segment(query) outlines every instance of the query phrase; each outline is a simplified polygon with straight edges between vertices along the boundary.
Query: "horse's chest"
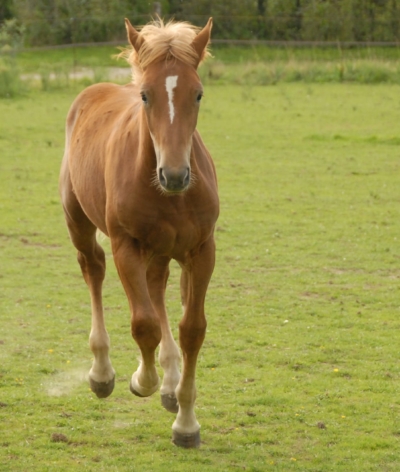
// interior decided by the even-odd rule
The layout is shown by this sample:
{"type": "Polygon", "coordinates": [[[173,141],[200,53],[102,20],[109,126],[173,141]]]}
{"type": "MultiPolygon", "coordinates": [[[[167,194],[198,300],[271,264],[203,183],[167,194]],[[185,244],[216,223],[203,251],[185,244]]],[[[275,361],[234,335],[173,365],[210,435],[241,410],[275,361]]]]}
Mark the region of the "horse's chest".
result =
{"type": "Polygon", "coordinates": [[[201,208],[190,201],[183,202],[164,199],[156,204],[151,204],[150,199],[132,200],[133,205],[125,206],[121,205],[117,206],[117,217],[119,224],[129,235],[137,240],[145,251],[151,254],[170,257],[179,260],[184,260],[187,256],[203,244],[211,236],[216,216],[214,207],[201,208]]]}
{"type": "Polygon", "coordinates": [[[195,215],[173,214],[161,214],[144,217],[140,214],[134,219],[134,223],[132,229],[133,236],[140,241],[142,247],[151,253],[162,256],[168,256],[177,259],[184,259],[186,255],[192,251],[207,238],[206,233],[210,232],[209,224],[203,224],[195,215]]]}
{"type": "Polygon", "coordinates": [[[161,219],[153,224],[147,223],[138,228],[138,238],[148,250],[157,255],[167,256],[179,259],[184,257],[187,253],[194,249],[201,239],[201,232],[196,224],[189,220],[171,222],[166,220],[161,219]]]}

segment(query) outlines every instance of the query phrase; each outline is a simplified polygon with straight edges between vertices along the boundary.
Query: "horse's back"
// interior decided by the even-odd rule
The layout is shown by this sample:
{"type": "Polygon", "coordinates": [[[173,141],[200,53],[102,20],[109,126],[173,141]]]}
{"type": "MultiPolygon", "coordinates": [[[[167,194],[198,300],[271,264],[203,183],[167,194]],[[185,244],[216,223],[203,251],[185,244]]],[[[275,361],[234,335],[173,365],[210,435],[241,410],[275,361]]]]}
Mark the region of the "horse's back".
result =
{"type": "Polygon", "coordinates": [[[68,114],[66,127],[67,131],[67,140],[72,138],[74,133],[79,133],[84,139],[89,140],[93,139],[92,133],[101,130],[103,136],[107,136],[107,128],[112,128],[116,120],[125,112],[130,105],[133,107],[138,104],[138,100],[134,100],[135,95],[132,90],[136,87],[132,84],[122,86],[110,83],[99,83],[91,86],[82,91],[77,97],[72,104],[68,114]]]}

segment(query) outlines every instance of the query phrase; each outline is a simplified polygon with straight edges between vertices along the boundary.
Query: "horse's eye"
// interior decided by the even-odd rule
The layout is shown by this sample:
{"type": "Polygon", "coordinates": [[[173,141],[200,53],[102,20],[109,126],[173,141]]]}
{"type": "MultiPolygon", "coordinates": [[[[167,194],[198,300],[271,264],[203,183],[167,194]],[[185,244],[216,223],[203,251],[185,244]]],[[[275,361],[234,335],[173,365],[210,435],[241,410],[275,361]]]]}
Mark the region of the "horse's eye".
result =
{"type": "Polygon", "coordinates": [[[147,104],[148,100],[146,95],[145,93],[141,93],[141,96],[143,103],[147,104]]]}
{"type": "Polygon", "coordinates": [[[197,97],[197,102],[200,102],[203,96],[202,92],[201,94],[200,92],[197,97]]]}

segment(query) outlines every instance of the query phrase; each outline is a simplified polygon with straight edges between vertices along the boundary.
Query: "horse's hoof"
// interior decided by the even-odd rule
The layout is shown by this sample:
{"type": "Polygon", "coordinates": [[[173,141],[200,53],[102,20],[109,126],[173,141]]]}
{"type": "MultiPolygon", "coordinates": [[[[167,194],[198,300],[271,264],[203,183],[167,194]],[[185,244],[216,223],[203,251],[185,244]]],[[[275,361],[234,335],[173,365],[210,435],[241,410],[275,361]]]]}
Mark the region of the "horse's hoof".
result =
{"type": "Polygon", "coordinates": [[[158,390],[159,386],[159,382],[154,386],[150,388],[142,387],[137,381],[137,377],[136,373],[134,373],[131,380],[130,385],[130,392],[139,397],[146,397],[150,396],[158,390]]]}
{"type": "Polygon", "coordinates": [[[109,396],[110,396],[113,391],[115,384],[115,376],[108,382],[97,382],[90,378],[89,377],[90,386],[91,390],[95,393],[98,398],[105,398],[109,396]]]}
{"type": "Polygon", "coordinates": [[[131,385],[129,385],[131,393],[135,395],[136,396],[143,398],[146,396],[141,394],[137,391],[137,389],[136,391],[132,385],[132,383],[129,384],[131,385]]]}
{"type": "Polygon", "coordinates": [[[176,394],[161,394],[161,403],[164,408],[168,411],[172,413],[178,413],[179,409],[179,407],[177,399],[175,395],[176,394]]]}
{"type": "Polygon", "coordinates": [[[200,446],[200,430],[195,433],[187,434],[183,434],[176,431],[173,431],[172,442],[177,446],[184,448],[199,448],[200,446]]]}

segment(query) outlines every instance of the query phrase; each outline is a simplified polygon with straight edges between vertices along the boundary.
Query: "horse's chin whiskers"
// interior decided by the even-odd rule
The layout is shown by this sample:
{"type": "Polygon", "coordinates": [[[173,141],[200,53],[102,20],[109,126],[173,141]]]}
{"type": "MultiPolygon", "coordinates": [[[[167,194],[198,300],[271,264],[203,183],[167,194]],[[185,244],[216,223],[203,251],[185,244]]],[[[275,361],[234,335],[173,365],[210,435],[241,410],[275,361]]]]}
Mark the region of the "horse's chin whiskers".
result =
{"type": "Polygon", "coordinates": [[[191,189],[196,184],[197,180],[197,177],[191,170],[189,183],[187,189],[187,190],[191,189]]]}
{"type": "Polygon", "coordinates": [[[156,188],[160,194],[164,195],[167,193],[165,189],[161,186],[157,173],[157,170],[155,170],[153,177],[152,177],[150,182],[152,186],[156,188]]]}

